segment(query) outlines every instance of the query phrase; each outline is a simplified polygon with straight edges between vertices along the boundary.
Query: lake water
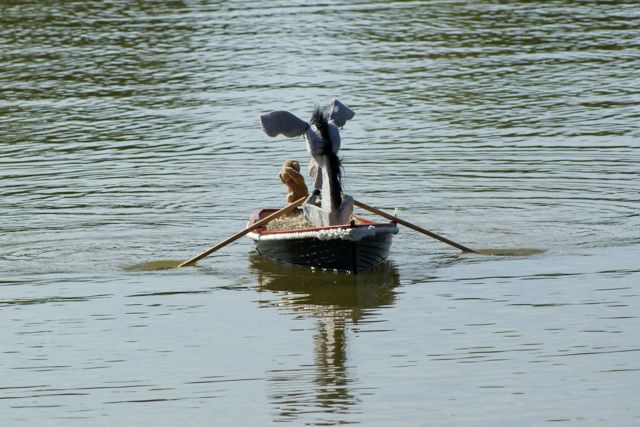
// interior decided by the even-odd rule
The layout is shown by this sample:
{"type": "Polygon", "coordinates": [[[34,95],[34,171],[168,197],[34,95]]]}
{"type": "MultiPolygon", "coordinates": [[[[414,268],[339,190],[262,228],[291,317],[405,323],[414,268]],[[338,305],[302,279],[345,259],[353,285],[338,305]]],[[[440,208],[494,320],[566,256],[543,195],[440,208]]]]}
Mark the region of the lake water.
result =
{"type": "Polygon", "coordinates": [[[491,426],[640,426],[640,90],[640,9],[635,1],[413,2],[178,1],[98,2],[52,0],[44,2],[2,1],[0,10],[0,424],[8,426],[238,425],[491,426]],[[257,255],[246,237],[189,268],[144,271],[128,268],[141,263],[188,259],[243,228],[255,208],[284,206],[286,193],[277,176],[283,160],[296,157],[306,167],[308,156],[302,139],[268,138],[259,127],[258,114],[282,108],[307,119],[315,105],[339,98],[357,113],[341,133],[346,192],[365,202],[475,249],[536,249],[544,252],[523,256],[468,255],[404,227],[394,239],[390,261],[358,276],[275,265],[257,255]]]}

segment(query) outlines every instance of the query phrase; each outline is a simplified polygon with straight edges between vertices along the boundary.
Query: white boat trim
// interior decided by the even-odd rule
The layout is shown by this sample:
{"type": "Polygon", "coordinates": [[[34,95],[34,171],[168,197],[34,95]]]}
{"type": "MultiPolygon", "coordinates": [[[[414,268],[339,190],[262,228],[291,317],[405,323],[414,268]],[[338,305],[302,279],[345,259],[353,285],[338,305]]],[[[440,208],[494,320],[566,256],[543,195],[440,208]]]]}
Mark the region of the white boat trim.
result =
{"type": "Polygon", "coordinates": [[[308,239],[331,240],[342,240],[359,241],[366,237],[374,236],[380,233],[391,233],[396,234],[400,231],[397,225],[381,226],[370,225],[364,226],[332,228],[316,230],[304,230],[292,232],[281,232],[265,234],[260,234],[253,231],[247,235],[255,241],[278,240],[308,239]]]}

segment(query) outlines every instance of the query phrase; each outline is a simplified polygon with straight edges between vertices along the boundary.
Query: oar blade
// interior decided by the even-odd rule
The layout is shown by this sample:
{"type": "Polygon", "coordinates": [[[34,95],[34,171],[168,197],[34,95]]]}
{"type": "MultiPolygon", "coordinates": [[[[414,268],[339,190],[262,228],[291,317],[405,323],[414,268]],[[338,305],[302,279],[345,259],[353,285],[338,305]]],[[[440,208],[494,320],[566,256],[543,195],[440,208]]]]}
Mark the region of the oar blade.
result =
{"type": "Polygon", "coordinates": [[[247,234],[265,225],[275,219],[292,211],[302,204],[306,199],[306,197],[302,197],[296,201],[277,211],[265,218],[256,222],[251,226],[233,235],[221,242],[203,252],[184,262],[178,265],[178,268],[190,266],[194,266],[196,262],[247,234]]]}

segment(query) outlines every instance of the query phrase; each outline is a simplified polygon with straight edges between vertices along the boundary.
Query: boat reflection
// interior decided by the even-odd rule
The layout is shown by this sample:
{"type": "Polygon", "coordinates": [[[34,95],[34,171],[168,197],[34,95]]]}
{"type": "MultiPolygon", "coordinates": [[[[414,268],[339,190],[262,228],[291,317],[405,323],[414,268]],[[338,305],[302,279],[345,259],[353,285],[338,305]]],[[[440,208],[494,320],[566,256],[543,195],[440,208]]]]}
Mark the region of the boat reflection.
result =
{"type": "Polygon", "coordinates": [[[250,259],[252,269],[257,278],[258,291],[274,293],[278,297],[269,301],[270,305],[288,310],[292,315],[315,319],[313,338],[314,364],[305,363],[283,369],[275,369],[270,372],[269,397],[276,409],[277,417],[275,421],[290,421],[311,416],[318,422],[333,424],[349,422],[344,417],[354,412],[358,400],[358,381],[350,372],[347,356],[347,348],[349,327],[377,315],[380,309],[394,304],[396,293],[394,289],[399,285],[399,275],[393,264],[386,262],[356,275],[336,272],[316,271],[305,268],[280,264],[254,253],[250,259]]]}

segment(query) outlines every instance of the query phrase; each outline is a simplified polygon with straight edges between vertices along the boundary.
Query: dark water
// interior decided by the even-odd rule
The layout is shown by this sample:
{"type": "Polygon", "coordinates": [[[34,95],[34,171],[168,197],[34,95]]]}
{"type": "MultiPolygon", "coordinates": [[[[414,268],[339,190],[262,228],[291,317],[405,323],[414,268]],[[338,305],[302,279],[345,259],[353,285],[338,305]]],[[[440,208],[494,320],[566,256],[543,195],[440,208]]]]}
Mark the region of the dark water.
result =
{"type": "Polygon", "coordinates": [[[639,214],[640,10],[636,1],[406,2],[348,3],[171,1],[50,1],[4,1],[0,3],[0,415],[1,425],[267,425],[281,422],[293,425],[439,426],[638,425],[640,382],[640,218],[639,214]],[[405,228],[396,236],[389,262],[359,276],[286,268],[255,255],[249,239],[238,241],[191,268],[141,271],[130,266],[165,260],[185,260],[243,228],[254,208],[283,206],[286,194],[276,175],[284,158],[308,159],[302,139],[267,138],[259,128],[258,114],[284,108],[304,118],[335,96],[357,112],[341,133],[346,189],[359,200],[385,210],[397,208],[399,216],[475,249],[537,249],[511,257],[468,255],[405,228]]]}

